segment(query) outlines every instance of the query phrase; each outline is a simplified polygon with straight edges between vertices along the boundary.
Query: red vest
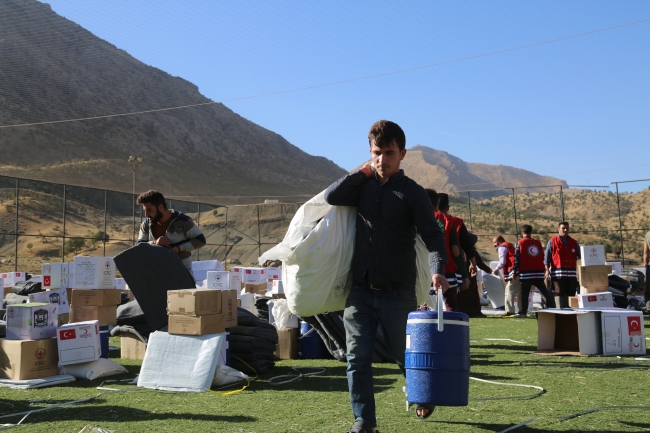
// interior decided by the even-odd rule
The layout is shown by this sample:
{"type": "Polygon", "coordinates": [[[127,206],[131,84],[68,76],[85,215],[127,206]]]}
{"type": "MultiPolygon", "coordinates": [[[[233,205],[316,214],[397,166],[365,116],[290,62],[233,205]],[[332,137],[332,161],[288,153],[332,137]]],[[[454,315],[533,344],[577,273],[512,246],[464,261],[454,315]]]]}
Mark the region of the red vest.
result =
{"type": "Polygon", "coordinates": [[[506,247],[508,251],[506,257],[506,262],[503,268],[504,277],[507,279],[512,278],[510,274],[514,267],[514,262],[515,248],[510,242],[504,242],[499,245],[499,247],[506,247]]]}
{"type": "Polygon", "coordinates": [[[545,271],[544,260],[544,250],[540,241],[532,238],[523,238],[518,240],[519,248],[519,253],[518,270],[520,275],[520,279],[544,278],[545,271]]]}
{"type": "Polygon", "coordinates": [[[543,271],[545,270],[544,261],[544,250],[540,241],[532,238],[523,238],[518,241],[520,250],[519,271],[539,270],[543,271]]]}
{"type": "Polygon", "coordinates": [[[552,276],[555,278],[565,278],[567,277],[576,278],[576,269],[578,250],[578,244],[573,238],[569,237],[566,244],[566,246],[559,236],[555,236],[551,239],[552,245],[552,276]]]}
{"type": "Polygon", "coordinates": [[[446,244],[447,256],[447,263],[444,269],[445,274],[449,274],[453,273],[457,270],[457,266],[451,251],[450,238],[454,225],[453,220],[446,215],[440,212],[434,212],[434,217],[444,225],[445,240],[446,244]]]}
{"type": "Polygon", "coordinates": [[[578,244],[573,238],[569,237],[566,246],[559,236],[554,236],[552,239],[552,256],[553,266],[556,268],[576,268],[576,264],[578,251],[578,244]]]}

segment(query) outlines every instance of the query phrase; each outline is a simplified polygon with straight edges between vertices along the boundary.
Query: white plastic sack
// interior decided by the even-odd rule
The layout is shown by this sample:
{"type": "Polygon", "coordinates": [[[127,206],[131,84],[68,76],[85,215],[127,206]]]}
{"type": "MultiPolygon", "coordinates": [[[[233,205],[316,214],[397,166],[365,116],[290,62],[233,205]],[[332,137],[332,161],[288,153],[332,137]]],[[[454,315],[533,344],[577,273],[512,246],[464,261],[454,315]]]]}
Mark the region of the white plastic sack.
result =
{"type": "MultiPolygon", "coordinates": [[[[283,264],[283,284],[288,307],[291,313],[300,316],[310,316],[326,312],[343,310],[352,284],[352,276],[350,270],[354,249],[354,242],[356,227],[356,207],[332,206],[326,203],[323,191],[300,207],[292,219],[286,235],[282,242],[262,255],[259,259],[260,265],[267,260],[281,260],[283,264]]],[[[431,281],[431,276],[428,264],[428,251],[418,234],[415,244],[417,256],[417,273],[416,288],[418,303],[427,302],[431,281]]]]}
{"type": "Polygon", "coordinates": [[[146,388],[182,392],[204,392],[209,389],[215,376],[221,345],[225,339],[221,334],[212,334],[201,336],[173,335],[164,332],[158,331],[150,334],[145,355],[138,380],[137,386],[146,388]]]}
{"type": "Polygon", "coordinates": [[[59,367],[59,375],[70,375],[80,379],[94,380],[103,377],[128,373],[128,370],[123,366],[111,360],[103,358],[94,361],[75,364],[62,366],[59,367]]]}
{"type": "Polygon", "coordinates": [[[212,382],[212,386],[223,386],[238,382],[244,380],[248,379],[249,376],[231,367],[222,364],[217,367],[214,378],[212,382]]]}
{"type": "Polygon", "coordinates": [[[285,331],[292,314],[289,310],[286,299],[275,299],[269,302],[272,306],[271,314],[274,319],[274,323],[276,327],[280,331],[285,331]]]}

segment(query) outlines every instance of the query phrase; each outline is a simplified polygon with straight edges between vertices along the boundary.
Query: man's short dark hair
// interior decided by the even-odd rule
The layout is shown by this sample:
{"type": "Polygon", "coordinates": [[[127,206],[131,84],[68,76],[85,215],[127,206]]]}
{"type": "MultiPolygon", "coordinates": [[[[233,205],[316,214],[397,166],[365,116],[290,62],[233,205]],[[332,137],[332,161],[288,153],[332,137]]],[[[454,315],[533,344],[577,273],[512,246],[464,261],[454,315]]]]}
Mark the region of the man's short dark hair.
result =
{"type": "Polygon", "coordinates": [[[426,192],[435,210],[436,208],[437,210],[438,200],[438,193],[433,189],[425,189],[426,192]]]}
{"type": "Polygon", "coordinates": [[[500,235],[496,237],[496,241],[500,243],[504,243],[505,241],[505,240],[502,235],[500,235]]]}
{"type": "Polygon", "coordinates": [[[164,209],[167,209],[167,205],[164,196],[158,191],[154,190],[150,190],[143,193],[138,196],[136,203],[139,204],[143,204],[148,203],[153,204],[157,209],[159,205],[163,205],[164,209]]]}
{"type": "Polygon", "coordinates": [[[565,221],[560,222],[558,224],[558,228],[563,225],[567,225],[565,226],[569,227],[569,222],[565,221]]]}
{"type": "Polygon", "coordinates": [[[532,234],[532,226],[527,224],[521,226],[521,232],[528,235],[532,234]]]}
{"type": "Polygon", "coordinates": [[[449,208],[449,195],[446,193],[438,193],[438,208],[439,210],[443,210],[449,208]]]}
{"type": "Polygon", "coordinates": [[[404,132],[399,125],[393,122],[385,120],[381,120],[374,123],[371,128],[368,137],[370,145],[374,144],[378,147],[390,146],[393,141],[395,141],[400,151],[405,149],[406,140],[404,132]]]}

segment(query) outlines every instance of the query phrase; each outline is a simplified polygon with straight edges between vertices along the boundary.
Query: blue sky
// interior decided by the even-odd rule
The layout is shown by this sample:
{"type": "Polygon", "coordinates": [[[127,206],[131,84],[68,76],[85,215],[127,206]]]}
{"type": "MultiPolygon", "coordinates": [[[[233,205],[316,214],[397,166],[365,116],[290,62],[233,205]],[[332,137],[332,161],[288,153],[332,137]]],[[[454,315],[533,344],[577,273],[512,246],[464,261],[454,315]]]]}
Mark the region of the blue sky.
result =
{"type": "MultiPolygon", "coordinates": [[[[49,0],[54,11],[75,22],[147,64],[194,83],[206,97],[223,103],[240,115],[279,134],[309,154],[325,156],[348,171],[368,159],[367,131],[374,121],[383,118],[398,122],[406,132],[408,147],[420,144],[448,152],[466,161],[508,165],[564,179],[571,184],[607,185],[614,181],[650,178],[650,1],[353,1],[283,1],[49,0]]],[[[621,185],[621,191],[649,187],[650,182],[621,185]]]]}

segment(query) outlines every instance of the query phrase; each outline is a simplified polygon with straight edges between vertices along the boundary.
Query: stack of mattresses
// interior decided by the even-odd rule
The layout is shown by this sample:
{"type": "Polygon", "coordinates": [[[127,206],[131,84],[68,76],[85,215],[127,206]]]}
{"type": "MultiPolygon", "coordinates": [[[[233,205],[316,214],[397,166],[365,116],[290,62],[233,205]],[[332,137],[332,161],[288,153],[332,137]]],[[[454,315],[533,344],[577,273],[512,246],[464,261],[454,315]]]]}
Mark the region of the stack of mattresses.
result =
{"type": "Polygon", "coordinates": [[[278,344],[278,335],[275,327],[264,320],[257,317],[245,309],[237,308],[237,326],[230,329],[231,367],[249,375],[261,374],[267,371],[274,366],[276,345],[278,344]]]}

